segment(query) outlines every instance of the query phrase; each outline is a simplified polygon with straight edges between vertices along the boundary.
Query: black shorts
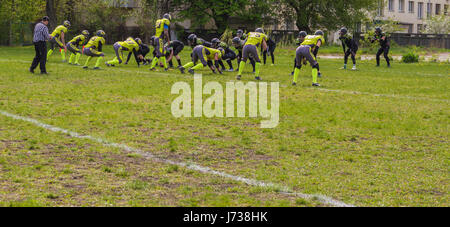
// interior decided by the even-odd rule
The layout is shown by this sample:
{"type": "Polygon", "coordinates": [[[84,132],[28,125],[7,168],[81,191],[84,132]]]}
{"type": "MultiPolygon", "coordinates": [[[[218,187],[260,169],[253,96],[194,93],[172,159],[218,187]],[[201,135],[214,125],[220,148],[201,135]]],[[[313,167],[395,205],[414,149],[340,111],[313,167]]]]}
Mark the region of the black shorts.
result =
{"type": "Polygon", "coordinates": [[[179,45],[178,47],[173,50],[173,55],[175,56],[179,55],[184,48],[184,45],[179,45]]]}

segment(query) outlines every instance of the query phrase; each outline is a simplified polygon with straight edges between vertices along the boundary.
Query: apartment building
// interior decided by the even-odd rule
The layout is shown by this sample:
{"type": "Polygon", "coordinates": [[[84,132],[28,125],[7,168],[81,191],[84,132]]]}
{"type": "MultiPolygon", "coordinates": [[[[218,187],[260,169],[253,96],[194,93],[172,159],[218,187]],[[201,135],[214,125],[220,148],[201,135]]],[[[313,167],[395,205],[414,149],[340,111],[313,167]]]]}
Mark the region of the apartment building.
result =
{"type": "Polygon", "coordinates": [[[377,11],[374,20],[384,20],[391,19],[399,22],[402,29],[403,27],[402,33],[419,33],[424,28],[425,20],[430,17],[437,15],[448,15],[450,0],[385,0],[380,2],[379,7],[377,11]]]}

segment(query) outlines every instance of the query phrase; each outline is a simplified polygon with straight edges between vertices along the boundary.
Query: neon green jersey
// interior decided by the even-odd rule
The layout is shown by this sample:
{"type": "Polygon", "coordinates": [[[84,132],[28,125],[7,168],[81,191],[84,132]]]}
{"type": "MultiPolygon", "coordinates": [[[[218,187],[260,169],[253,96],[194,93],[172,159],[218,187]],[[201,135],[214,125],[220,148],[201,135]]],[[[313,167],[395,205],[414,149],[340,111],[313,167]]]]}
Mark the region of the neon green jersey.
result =
{"type": "Polygon", "coordinates": [[[118,42],[120,46],[127,48],[130,52],[134,50],[137,51],[139,50],[139,45],[133,38],[129,37],[128,39],[122,42],[118,42]]]}
{"type": "Polygon", "coordinates": [[[321,43],[321,45],[325,44],[325,41],[323,36],[319,35],[307,35],[304,40],[301,44],[302,45],[308,45],[312,47],[315,47],[320,39],[321,43]]]}
{"type": "Polygon", "coordinates": [[[86,40],[86,37],[83,35],[79,35],[75,37],[71,40],[70,39],[70,43],[75,44],[73,45],[79,46],[84,44],[86,40]]]}
{"type": "Polygon", "coordinates": [[[105,43],[106,42],[104,38],[103,37],[95,36],[91,38],[88,43],[85,47],[86,48],[92,48],[97,49],[100,47],[98,46],[103,46],[105,43]]]}
{"type": "Polygon", "coordinates": [[[267,41],[267,36],[265,34],[256,32],[250,32],[248,35],[247,40],[245,44],[246,45],[254,45],[258,47],[262,42],[263,40],[267,41]]]}
{"type": "Polygon", "coordinates": [[[170,22],[169,20],[164,18],[164,19],[157,20],[155,25],[156,29],[156,37],[163,38],[164,34],[164,30],[169,28],[170,24],[170,22]]]}
{"type": "Polygon", "coordinates": [[[222,56],[222,55],[221,51],[217,49],[205,47],[204,46],[205,50],[205,54],[208,60],[215,60],[215,56],[217,53],[220,60],[222,56]]]}
{"type": "Polygon", "coordinates": [[[59,38],[62,32],[67,33],[67,29],[68,30],[65,26],[61,25],[59,27],[58,25],[52,33],[51,36],[55,37],[57,38],[58,36],[59,38]]]}

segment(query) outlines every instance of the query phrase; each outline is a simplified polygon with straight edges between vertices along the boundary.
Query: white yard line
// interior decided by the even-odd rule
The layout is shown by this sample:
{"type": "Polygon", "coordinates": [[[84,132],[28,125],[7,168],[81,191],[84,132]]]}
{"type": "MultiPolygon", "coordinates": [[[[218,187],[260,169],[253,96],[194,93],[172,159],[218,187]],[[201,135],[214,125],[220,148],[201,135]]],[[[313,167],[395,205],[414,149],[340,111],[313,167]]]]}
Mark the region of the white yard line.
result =
{"type": "Polygon", "coordinates": [[[353,205],[347,204],[341,201],[336,200],[327,196],[295,192],[288,187],[268,182],[259,181],[255,179],[247,178],[229,174],[224,172],[214,170],[208,167],[204,167],[193,163],[188,163],[166,159],[136,148],[130,147],[124,144],[109,142],[108,140],[88,135],[85,135],[51,125],[43,123],[35,119],[24,117],[0,110],[0,114],[13,119],[28,122],[37,126],[54,132],[66,134],[74,138],[91,140],[92,141],[103,144],[105,146],[122,149],[128,152],[136,153],[145,158],[168,164],[175,165],[203,173],[218,176],[247,184],[248,185],[274,189],[278,189],[280,193],[294,196],[309,200],[316,200],[323,204],[339,207],[353,207],[353,205]]]}

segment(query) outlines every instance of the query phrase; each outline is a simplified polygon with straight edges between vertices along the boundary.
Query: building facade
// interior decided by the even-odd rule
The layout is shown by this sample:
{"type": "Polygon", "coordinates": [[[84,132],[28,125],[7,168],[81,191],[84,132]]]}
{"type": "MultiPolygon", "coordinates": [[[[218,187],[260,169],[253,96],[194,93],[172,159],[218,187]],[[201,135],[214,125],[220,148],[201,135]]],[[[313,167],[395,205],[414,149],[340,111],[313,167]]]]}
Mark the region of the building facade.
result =
{"type": "Polygon", "coordinates": [[[380,2],[379,7],[377,11],[374,20],[386,20],[390,19],[396,21],[398,21],[400,26],[403,30],[400,32],[405,33],[420,33],[424,27],[425,21],[429,18],[433,16],[440,15],[448,15],[450,0],[385,0],[380,2]]]}

